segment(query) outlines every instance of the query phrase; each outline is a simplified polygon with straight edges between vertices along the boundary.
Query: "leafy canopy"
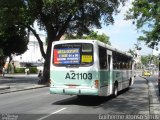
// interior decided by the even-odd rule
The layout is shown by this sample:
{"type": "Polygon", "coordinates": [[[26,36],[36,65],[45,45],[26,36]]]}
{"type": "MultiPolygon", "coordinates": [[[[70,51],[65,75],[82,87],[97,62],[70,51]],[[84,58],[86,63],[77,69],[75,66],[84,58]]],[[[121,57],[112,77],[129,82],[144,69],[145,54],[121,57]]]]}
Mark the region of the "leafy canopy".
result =
{"type": "Polygon", "coordinates": [[[0,34],[1,32],[0,37],[1,45],[0,45],[3,52],[3,55],[8,56],[10,57],[13,53],[14,54],[18,55],[23,53],[27,50],[28,38],[27,38],[25,29],[20,28],[22,29],[20,29],[18,26],[18,28],[15,26],[11,26],[9,27],[5,29],[4,28],[3,34],[1,31],[0,34]]]}
{"type": "MultiPolygon", "coordinates": [[[[115,13],[119,13],[118,8],[121,3],[124,4],[125,0],[73,0],[12,0],[14,1],[8,0],[1,0],[0,9],[0,26],[4,26],[9,28],[9,27],[13,25],[18,26],[23,26],[23,27],[28,29],[33,32],[37,39],[38,39],[37,33],[36,32],[32,27],[33,24],[36,20],[40,26],[40,29],[46,30],[47,34],[47,40],[52,42],[60,39],[61,36],[66,32],[66,33],[82,35],[85,33],[89,33],[91,28],[95,27],[100,28],[101,28],[101,24],[109,25],[114,23],[113,14],[115,13]]],[[[45,59],[47,57],[46,56],[42,47],[42,43],[39,38],[39,42],[41,49],[42,55],[45,59]]]]}
{"type": "Polygon", "coordinates": [[[49,80],[50,61],[51,51],[51,45],[53,41],[57,41],[58,40],[66,33],[72,34],[76,34],[80,36],[84,36],[82,35],[85,34],[89,33],[92,28],[101,28],[102,24],[106,25],[113,24],[114,20],[113,15],[119,12],[118,9],[121,3],[124,4],[126,0],[1,0],[0,9],[0,23],[3,22],[3,23],[2,27],[4,24],[8,26],[13,25],[17,27],[18,26],[22,26],[22,28],[25,28],[33,33],[37,39],[39,44],[42,55],[45,60],[44,65],[43,76],[43,80],[44,82],[48,80],[49,80]],[[47,35],[47,49],[45,50],[44,51],[43,44],[36,30],[32,26],[35,21],[39,24],[40,28],[41,29],[46,31],[47,35]]]}
{"type": "Polygon", "coordinates": [[[1,50],[0,55],[3,56],[7,56],[11,57],[12,54],[14,54],[18,55],[24,53],[27,49],[28,40],[27,35],[26,28],[22,25],[18,23],[18,18],[21,21],[23,17],[21,15],[22,11],[24,11],[21,2],[16,0],[10,2],[6,0],[7,1],[4,1],[2,0],[0,6],[0,52],[1,50]]]}
{"type": "Polygon", "coordinates": [[[84,36],[85,39],[95,39],[105,43],[111,45],[110,40],[109,42],[109,37],[103,33],[102,35],[99,35],[97,32],[91,31],[89,35],[88,36],[84,36]]]}
{"type": "Polygon", "coordinates": [[[128,12],[126,16],[126,19],[132,19],[134,24],[136,24],[137,28],[138,29],[142,29],[142,31],[144,35],[139,37],[139,40],[145,41],[148,46],[152,48],[154,48],[159,45],[158,44],[160,41],[160,9],[160,1],[158,0],[134,0],[132,4],[133,6],[128,12]]]}
{"type": "Polygon", "coordinates": [[[49,35],[51,31],[53,35],[56,38],[52,41],[59,40],[62,35],[66,32],[71,34],[75,34],[82,35],[85,33],[89,33],[90,29],[94,27],[101,28],[101,23],[105,24],[106,25],[112,24],[114,23],[113,14],[118,12],[118,7],[120,3],[124,3],[126,0],[75,0],[27,0],[28,10],[31,14],[31,16],[37,20],[41,27],[41,29],[45,29],[49,35]]]}
{"type": "Polygon", "coordinates": [[[157,67],[159,65],[158,58],[158,56],[151,55],[147,55],[145,56],[141,56],[141,60],[142,64],[146,66],[151,63],[155,64],[157,67]]]}
{"type": "Polygon", "coordinates": [[[90,39],[94,40],[98,40],[107,44],[111,45],[110,40],[109,42],[109,37],[103,33],[104,34],[100,35],[96,32],[92,31],[87,35],[83,36],[73,35],[67,35],[66,34],[65,39],[87,39],[92,40],[90,39]]]}

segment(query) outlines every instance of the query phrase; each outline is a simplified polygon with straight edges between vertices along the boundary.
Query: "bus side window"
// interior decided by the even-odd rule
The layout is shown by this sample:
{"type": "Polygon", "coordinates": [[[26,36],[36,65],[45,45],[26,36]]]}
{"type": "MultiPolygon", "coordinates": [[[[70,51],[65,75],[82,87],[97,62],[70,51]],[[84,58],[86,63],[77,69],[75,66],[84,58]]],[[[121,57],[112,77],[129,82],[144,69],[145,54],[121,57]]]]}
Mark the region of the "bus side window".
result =
{"type": "Polygon", "coordinates": [[[128,70],[129,69],[128,64],[128,62],[126,62],[126,69],[128,70]]]}
{"type": "Polygon", "coordinates": [[[117,65],[114,61],[113,65],[113,69],[117,69],[117,65]]]}
{"type": "Polygon", "coordinates": [[[105,48],[101,47],[99,47],[99,61],[100,69],[107,69],[107,53],[105,48]]]}
{"type": "Polygon", "coordinates": [[[119,66],[118,65],[117,54],[114,50],[113,55],[113,69],[118,69],[119,66]]]}

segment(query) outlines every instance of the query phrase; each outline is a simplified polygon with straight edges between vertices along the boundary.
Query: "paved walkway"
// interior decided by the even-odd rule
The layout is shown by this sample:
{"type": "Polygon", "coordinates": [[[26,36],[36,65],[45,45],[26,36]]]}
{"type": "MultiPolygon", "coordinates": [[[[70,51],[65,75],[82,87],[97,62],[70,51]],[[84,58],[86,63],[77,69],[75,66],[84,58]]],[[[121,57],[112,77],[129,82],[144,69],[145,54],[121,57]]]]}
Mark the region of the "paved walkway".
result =
{"type": "Polygon", "coordinates": [[[156,114],[160,115],[160,98],[157,83],[158,76],[154,76],[148,77],[140,76],[143,78],[147,80],[148,84],[149,97],[150,109],[150,114],[156,114]]]}
{"type": "Polygon", "coordinates": [[[5,77],[0,76],[0,94],[8,93],[13,92],[27,90],[40,88],[45,87],[47,87],[47,85],[38,85],[38,83],[39,77],[38,79],[37,74],[32,74],[28,75],[22,74],[6,74],[5,77]]]}

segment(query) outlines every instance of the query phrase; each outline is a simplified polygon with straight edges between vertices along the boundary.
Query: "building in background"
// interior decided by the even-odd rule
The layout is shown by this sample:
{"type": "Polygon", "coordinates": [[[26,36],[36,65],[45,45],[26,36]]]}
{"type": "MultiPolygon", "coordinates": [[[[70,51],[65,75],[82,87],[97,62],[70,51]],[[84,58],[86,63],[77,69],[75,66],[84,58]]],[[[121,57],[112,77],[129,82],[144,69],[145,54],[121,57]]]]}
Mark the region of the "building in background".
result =
{"type": "Polygon", "coordinates": [[[141,56],[139,50],[135,49],[134,51],[135,51],[134,59],[135,63],[135,69],[141,69],[142,67],[141,56]]]}
{"type": "MultiPolygon", "coordinates": [[[[14,61],[16,67],[22,67],[27,65],[36,66],[41,66],[44,62],[44,60],[42,56],[40,51],[39,44],[35,36],[31,33],[30,32],[29,38],[28,49],[24,54],[16,56],[13,57],[13,61],[14,61]]],[[[42,34],[39,34],[40,39],[41,39],[44,44],[43,45],[45,51],[46,48],[46,35],[42,34]]]]}

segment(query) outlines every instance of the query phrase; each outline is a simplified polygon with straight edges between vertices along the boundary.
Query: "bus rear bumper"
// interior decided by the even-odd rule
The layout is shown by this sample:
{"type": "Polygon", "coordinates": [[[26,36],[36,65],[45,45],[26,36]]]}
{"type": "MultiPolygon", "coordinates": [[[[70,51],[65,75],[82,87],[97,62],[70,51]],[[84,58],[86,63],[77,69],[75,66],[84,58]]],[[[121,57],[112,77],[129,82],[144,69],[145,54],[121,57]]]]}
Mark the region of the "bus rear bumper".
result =
{"type": "Polygon", "coordinates": [[[50,87],[50,93],[53,94],[60,94],[75,95],[98,95],[98,89],[88,88],[66,88],[54,87],[50,87]]]}

